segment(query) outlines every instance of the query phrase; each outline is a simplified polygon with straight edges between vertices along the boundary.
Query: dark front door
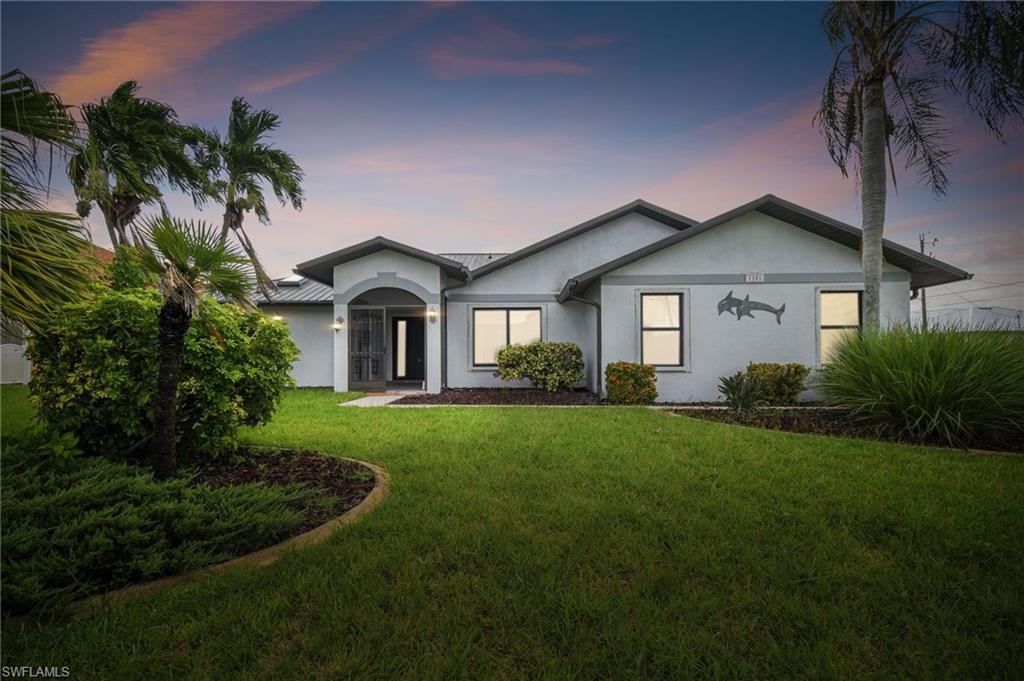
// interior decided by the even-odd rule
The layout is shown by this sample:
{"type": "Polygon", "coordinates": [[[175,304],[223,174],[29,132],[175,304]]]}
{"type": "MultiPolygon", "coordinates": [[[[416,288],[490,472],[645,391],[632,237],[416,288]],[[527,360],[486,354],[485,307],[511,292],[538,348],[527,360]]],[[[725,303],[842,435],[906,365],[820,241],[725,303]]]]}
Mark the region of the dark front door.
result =
{"type": "Polygon", "coordinates": [[[394,380],[415,380],[422,381],[424,377],[424,365],[425,329],[423,316],[413,317],[397,316],[392,318],[392,375],[394,380]]]}

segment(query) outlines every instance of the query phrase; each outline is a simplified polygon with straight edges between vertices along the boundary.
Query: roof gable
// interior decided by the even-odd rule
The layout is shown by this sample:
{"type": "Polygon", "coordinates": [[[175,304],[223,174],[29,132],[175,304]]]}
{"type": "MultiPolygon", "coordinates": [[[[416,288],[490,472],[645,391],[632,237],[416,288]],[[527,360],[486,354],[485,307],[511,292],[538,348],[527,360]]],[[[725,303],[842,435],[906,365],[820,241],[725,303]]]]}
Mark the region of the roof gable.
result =
{"type": "MultiPolygon", "coordinates": [[[[749,212],[756,211],[856,250],[860,248],[862,231],[855,227],[769,194],[673,235],[627,254],[569,279],[559,295],[560,303],[580,294],[595,281],[607,273],[673,245],[699,235],[749,212]]],[[[883,240],[883,254],[886,261],[911,273],[911,288],[920,288],[972,278],[970,273],[887,240],[883,240]]]]}
{"type": "Polygon", "coordinates": [[[349,247],[299,264],[293,271],[297,274],[321,283],[333,286],[333,269],[337,265],[352,261],[383,250],[389,250],[436,265],[449,276],[462,281],[468,281],[470,277],[469,270],[460,262],[424,251],[380,236],[349,247]]]}

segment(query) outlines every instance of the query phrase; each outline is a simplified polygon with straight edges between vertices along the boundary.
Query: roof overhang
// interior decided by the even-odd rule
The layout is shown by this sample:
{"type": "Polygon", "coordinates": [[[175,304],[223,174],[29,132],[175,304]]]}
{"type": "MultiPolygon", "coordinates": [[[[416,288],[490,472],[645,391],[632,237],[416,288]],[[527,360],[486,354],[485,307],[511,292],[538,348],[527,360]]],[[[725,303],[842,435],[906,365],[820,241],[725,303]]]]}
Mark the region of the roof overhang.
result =
{"type": "MultiPolygon", "coordinates": [[[[618,268],[698,235],[752,211],[756,211],[857,250],[861,247],[862,230],[770,194],[720,215],[573,277],[567,281],[558,297],[560,302],[581,294],[599,278],[618,268]]],[[[883,240],[883,256],[886,261],[909,272],[911,276],[910,288],[917,289],[969,279],[974,275],[889,240],[883,240]]]]}
{"type": "Polygon", "coordinates": [[[333,287],[333,271],[335,266],[361,258],[380,251],[388,250],[436,265],[450,277],[465,282],[470,280],[469,270],[459,262],[430,253],[377,235],[377,237],[349,247],[299,264],[294,269],[294,273],[333,287]]]}

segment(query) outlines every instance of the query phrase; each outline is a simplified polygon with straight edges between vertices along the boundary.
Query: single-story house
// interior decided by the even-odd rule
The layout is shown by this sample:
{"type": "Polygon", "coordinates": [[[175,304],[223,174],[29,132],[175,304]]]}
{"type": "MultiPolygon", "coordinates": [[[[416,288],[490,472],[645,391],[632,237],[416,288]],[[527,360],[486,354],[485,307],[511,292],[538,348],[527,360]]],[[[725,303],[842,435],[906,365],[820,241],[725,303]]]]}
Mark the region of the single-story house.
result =
{"type": "MultiPolygon", "coordinates": [[[[285,319],[302,354],[292,370],[299,386],[332,386],[336,391],[377,390],[407,383],[435,393],[447,387],[509,386],[494,376],[496,351],[503,346],[537,339],[575,342],[582,350],[586,366],[585,387],[603,393],[603,367],[614,360],[655,364],[660,401],[716,400],[719,377],[739,371],[750,361],[791,362],[819,366],[839,336],[861,323],[861,230],[769,194],[702,223],[639,199],[509,254],[433,253],[379,237],[300,263],[271,299],[258,301],[267,313],[285,319]]],[[[886,240],[881,313],[887,324],[909,323],[912,291],[972,277],[969,273],[886,240]]]]}

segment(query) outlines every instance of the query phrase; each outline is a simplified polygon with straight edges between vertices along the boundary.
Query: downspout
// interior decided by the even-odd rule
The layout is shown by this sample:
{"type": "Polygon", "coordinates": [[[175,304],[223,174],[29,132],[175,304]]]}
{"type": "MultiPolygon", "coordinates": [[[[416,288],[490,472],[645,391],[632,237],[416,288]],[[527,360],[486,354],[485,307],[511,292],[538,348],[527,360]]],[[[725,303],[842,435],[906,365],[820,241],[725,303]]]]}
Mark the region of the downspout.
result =
{"type": "MultiPolygon", "coordinates": [[[[597,371],[596,380],[596,392],[600,398],[602,391],[602,316],[600,303],[572,294],[570,294],[567,299],[587,305],[591,306],[595,309],[596,329],[596,367],[597,371]]],[[[574,287],[576,282],[572,281],[574,287]]]]}

